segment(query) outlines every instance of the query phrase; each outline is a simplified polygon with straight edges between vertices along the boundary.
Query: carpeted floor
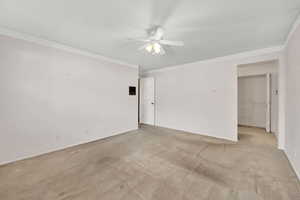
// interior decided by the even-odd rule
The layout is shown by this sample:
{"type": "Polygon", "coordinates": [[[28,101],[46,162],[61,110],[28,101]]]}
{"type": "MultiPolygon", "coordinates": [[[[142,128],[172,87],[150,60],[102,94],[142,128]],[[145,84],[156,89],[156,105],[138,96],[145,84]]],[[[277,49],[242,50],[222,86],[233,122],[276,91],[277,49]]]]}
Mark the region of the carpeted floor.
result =
{"type": "Polygon", "coordinates": [[[168,129],[142,126],[140,130],[130,132],[125,134],[70,148],[60,151],[6,165],[0,166],[0,200],[7,200],[151,200],[261,200],[300,200],[300,189],[298,180],[283,152],[276,148],[276,138],[271,134],[265,133],[262,129],[239,127],[239,134],[240,141],[236,143],[208,137],[168,129]]]}

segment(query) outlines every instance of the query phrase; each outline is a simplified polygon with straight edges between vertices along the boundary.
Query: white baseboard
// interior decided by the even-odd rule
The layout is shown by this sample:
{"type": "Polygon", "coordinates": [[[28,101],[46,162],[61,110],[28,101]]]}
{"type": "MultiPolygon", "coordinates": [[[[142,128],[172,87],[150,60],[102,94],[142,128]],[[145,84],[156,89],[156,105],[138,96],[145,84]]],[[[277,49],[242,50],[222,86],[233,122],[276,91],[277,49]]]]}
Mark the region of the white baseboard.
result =
{"type": "Polygon", "coordinates": [[[170,129],[180,131],[187,132],[187,133],[199,135],[204,136],[212,137],[217,139],[221,139],[233,142],[237,142],[238,140],[237,138],[235,139],[225,137],[221,137],[213,134],[201,132],[202,133],[197,133],[197,132],[186,129],[177,128],[171,127],[166,126],[156,125],[158,127],[170,129]]]}
{"type": "Polygon", "coordinates": [[[111,134],[108,136],[98,138],[94,138],[77,143],[72,144],[57,148],[52,148],[54,149],[44,151],[34,154],[31,155],[18,157],[17,159],[4,161],[0,161],[0,166],[10,164],[18,161],[30,159],[36,157],[41,156],[45,154],[51,153],[73,147],[84,144],[97,141],[100,140],[105,139],[123,134],[127,133],[128,132],[133,131],[138,129],[138,127],[135,128],[126,130],[122,130],[122,131],[111,134]]]}
{"type": "Polygon", "coordinates": [[[300,174],[296,167],[295,163],[294,163],[292,158],[291,158],[286,150],[284,150],[284,152],[290,164],[298,178],[299,182],[300,180],[300,174]]]}

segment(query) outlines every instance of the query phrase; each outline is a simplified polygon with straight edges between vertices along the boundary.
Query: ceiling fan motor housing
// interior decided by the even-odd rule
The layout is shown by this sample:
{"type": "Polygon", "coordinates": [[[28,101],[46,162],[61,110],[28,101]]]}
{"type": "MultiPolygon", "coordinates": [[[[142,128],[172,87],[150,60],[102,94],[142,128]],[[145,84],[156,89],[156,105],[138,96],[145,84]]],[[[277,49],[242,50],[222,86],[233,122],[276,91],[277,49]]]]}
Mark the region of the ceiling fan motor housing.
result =
{"type": "Polygon", "coordinates": [[[157,26],[153,27],[151,30],[150,28],[149,35],[152,40],[158,41],[163,39],[164,32],[163,28],[159,26],[157,26]]]}

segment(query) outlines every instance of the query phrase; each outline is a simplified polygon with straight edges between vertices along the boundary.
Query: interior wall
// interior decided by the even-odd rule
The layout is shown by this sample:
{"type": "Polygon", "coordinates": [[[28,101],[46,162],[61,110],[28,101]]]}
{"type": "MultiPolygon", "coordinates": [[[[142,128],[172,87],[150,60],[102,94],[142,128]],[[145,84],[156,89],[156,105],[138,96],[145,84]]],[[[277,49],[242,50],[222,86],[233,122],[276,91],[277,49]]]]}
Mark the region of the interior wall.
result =
{"type": "Polygon", "coordinates": [[[260,75],[256,76],[239,77],[238,82],[238,124],[241,125],[251,126],[255,127],[266,128],[266,124],[267,120],[266,116],[267,110],[267,80],[266,75],[260,75]]]}
{"type": "Polygon", "coordinates": [[[156,125],[158,126],[176,129],[194,133],[212,136],[237,141],[237,88],[237,73],[235,68],[232,63],[224,62],[205,64],[196,63],[188,64],[184,66],[168,70],[157,71],[146,75],[155,77],[156,95],[156,125]]]}
{"type": "Polygon", "coordinates": [[[0,145],[0,164],[6,163],[60,149],[70,146],[96,140],[131,130],[137,129],[138,108],[137,106],[138,100],[137,96],[128,96],[128,86],[137,86],[138,76],[138,69],[97,59],[28,42],[0,35],[0,130],[1,134],[0,145]]]}
{"type": "MultiPolygon", "coordinates": [[[[238,109],[237,85],[238,77],[237,66],[244,64],[255,63],[280,59],[281,53],[281,48],[271,48],[250,52],[204,61],[182,65],[174,66],[163,69],[150,71],[141,73],[143,77],[154,77],[156,90],[156,125],[185,131],[200,134],[237,141],[238,109]]],[[[280,115],[280,135],[284,135],[283,122],[283,115],[280,115]]],[[[280,112],[284,111],[284,103],[281,98],[279,104],[280,112]]],[[[280,77],[280,86],[284,85],[283,77],[280,77]]],[[[279,141],[280,148],[282,148],[282,137],[279,141]]]]}
{"type": "MultiPolygon", "coordinates": [[[[299,146],[300,138],[300,125],[299,121],[300,117],[300,108],[299,104],[300,100],[300,59],[299,55],[300,49],[300,26],[298,25],[293,33],[290,38],[286,46],[285,57],[286,55],[286,90],[286,139],[285,150],[294,168],[297,173],[300,179],[300,144],[299,146]]],[[[300,19],[298,23],[300,25],[300,19]]]]}

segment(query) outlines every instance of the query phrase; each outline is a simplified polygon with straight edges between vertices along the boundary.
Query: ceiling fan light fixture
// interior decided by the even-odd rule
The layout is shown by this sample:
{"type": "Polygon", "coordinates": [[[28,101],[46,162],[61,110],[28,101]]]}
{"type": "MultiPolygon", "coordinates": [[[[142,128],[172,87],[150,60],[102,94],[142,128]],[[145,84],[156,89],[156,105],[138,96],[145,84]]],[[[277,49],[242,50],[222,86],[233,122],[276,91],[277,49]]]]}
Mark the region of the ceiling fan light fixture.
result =
{"type": "Polygon", "coordinates": [[[161,51],[161,45],[158,43],[154,43],[153,45],[153,49],[156,54],[159,54],[161,51]]]}
{"type": "Polygon", "coordinates": [[[148,44],[145,48],[147,52],[148,51],[150,54],[153,50],[153,45],[152,44],[148,44]]]}
{"type": "Polygon", "coordinates": [[[165,40],[164,37],[164,32],[163,28],[159,26],[155,26],[147,31],[148,37],[149,38],[141,39],[134,39],[140,42],[145,42],[146,44],[137,49],[140,50],[142,50],[147,52],[153,55],[165,55],[166,53],[164,46],[184,46],[184,43],[181,41],[175,41],[165,40]]]}
{"type": "Polygon", "coordinates": [[[152,43],[148,43],[150,44],[146,45],[145,50],[150,53],[154,55],[157,54],[161,54],[162,50],[162,48],[161,44],[158,43],[158,42],[154,42],[152,43]]]}

